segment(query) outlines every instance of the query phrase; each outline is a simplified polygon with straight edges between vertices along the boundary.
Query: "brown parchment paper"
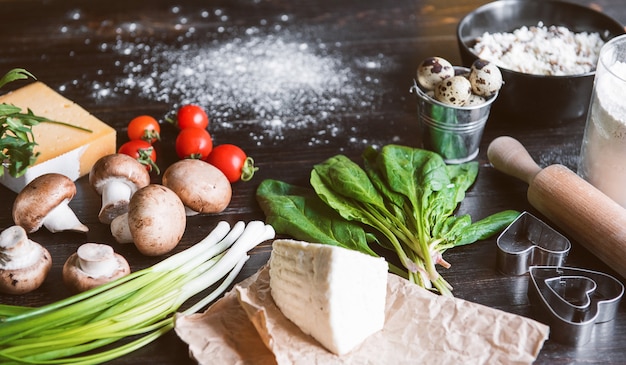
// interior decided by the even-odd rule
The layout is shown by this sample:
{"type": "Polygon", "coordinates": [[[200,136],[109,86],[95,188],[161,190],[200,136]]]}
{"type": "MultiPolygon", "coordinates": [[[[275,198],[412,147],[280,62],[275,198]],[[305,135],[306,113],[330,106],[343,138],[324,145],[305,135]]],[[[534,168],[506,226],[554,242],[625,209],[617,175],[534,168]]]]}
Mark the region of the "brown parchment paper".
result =
{"type": "Polygon", "coordinates": [[[269,287],[269,271],[267,265],[254,275],[240,283],[203,313],[184,316],[176,315],[175,330],[179,337],[189,345],[190,356],[200,364],[419,364],[530,364],[535,360],[548,335],[549,330],[547,326],[531,319],[460,299],[440,296],[417,286],[393,274],[389,274],[385,326],[381,331],[369,337],[364,343],[348,354],[341,356],[333,355],[282,315],[272,300],[269,287]]]}

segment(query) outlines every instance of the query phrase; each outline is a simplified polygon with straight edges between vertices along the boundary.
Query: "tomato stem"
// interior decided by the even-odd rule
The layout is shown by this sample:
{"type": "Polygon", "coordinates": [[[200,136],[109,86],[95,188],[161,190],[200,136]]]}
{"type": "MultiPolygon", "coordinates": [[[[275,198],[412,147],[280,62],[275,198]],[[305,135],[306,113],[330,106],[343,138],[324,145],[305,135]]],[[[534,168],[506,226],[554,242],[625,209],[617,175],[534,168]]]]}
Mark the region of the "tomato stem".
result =
{"type": "Polygon", "coordinates": [[[249,157],[247,157],[242,168],[242,171],[240,179],[243,181],[247,181],[251,180],[254,174],[259,168],[255,166],[254,167],[254,162],[253,158],[249,157]]]}

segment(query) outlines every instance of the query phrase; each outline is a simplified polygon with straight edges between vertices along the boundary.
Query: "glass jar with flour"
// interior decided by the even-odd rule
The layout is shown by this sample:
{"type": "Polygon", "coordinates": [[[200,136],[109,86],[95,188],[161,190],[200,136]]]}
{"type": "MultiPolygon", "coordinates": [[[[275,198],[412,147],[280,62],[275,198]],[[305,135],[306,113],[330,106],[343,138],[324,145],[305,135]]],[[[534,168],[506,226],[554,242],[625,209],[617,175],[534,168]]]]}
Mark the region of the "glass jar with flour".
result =
{"type": "Polygon", "coordinates": [[[601,49],[596,71],[592,96],[581,148],[581,153],[578,168],[578,174],[608,196],[626,208],[626,34],[609,40],[601,49]]]}

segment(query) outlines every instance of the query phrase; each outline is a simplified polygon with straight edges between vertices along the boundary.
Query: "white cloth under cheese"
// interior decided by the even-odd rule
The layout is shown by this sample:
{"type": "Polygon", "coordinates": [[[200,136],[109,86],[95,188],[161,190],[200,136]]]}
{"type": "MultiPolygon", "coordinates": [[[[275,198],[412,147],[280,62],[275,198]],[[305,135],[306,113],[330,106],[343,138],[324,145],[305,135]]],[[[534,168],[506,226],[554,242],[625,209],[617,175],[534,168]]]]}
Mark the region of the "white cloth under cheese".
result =
{"type": "Polygon", "coordinates": [[[46,173],[60,173],[74,180],[87,174],[93,165],[100,157],[116,152],[116,130],[97,118],[79,105],[66,98],[41,82],[34,82],[11,92],[0,96],[0,102],[20,107],[25,113],[29,108],[35,115],[89,129],[92,133],[65,126],[48,123],[40,123],[32,128],[35,141],[37,145],[34,149],[34,153],[40,153],[34,165],[28,168],[25,174],[17,178],[10,176],[7,170],[0,178],[0,182],[15,192],[21,191],[24,186],[35,178],[46,173]]]}
{"type": "Polygon", "coordinates": [[[356,251],[329,245],[309,243],[292,240],[274,240],[270,262],[270,283],[271,295],[280,311],[304,332],[314,338],[329,351],[339,355],[346,354],[360,344],[368,337],[383,328],[385,319],[385,307],[388,264],[383,258],[370,256],[356,251]]]}

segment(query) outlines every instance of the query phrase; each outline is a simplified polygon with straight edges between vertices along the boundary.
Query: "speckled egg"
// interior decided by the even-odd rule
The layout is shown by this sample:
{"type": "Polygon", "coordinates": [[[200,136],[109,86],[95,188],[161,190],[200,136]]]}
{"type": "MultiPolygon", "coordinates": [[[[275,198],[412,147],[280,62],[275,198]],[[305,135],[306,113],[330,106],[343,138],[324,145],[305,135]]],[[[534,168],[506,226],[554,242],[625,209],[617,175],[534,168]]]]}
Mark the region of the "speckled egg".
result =
{"type": "Polygon", "coordinates": [[[488,97],[493,95],[499,91],[503,83],[502,75],[498,67],[494,64],[478,58],[472,65],[470,72],[469,78],[472,88],[473,93],[481,96],[488,97]]]}
{"type": "Polygon", "coordinates": [[[473,106],[485,104],[486,100],[484,97],[478,95],[472,94],[471,94],[469,99],[462,105],[465,106],[473,106]]]}
{"type": "Polygon", "coordinates": [[[420,64],[417,70],[417,77],[418,83],[424,90],[432,90],[443,80],[454,76],[455,72],[453,67],[450,62],[440,57],[429,57],[420,64]]]}
{"type": "Polygon", "coordinates": [[[465,104],[472,94],[472,90],[471,85],[468,79],[462,76],[454,76],[443,81],[438,84],[435,89],[435,99],[445,104],[456,106],[462,106],[465,104]]]}

